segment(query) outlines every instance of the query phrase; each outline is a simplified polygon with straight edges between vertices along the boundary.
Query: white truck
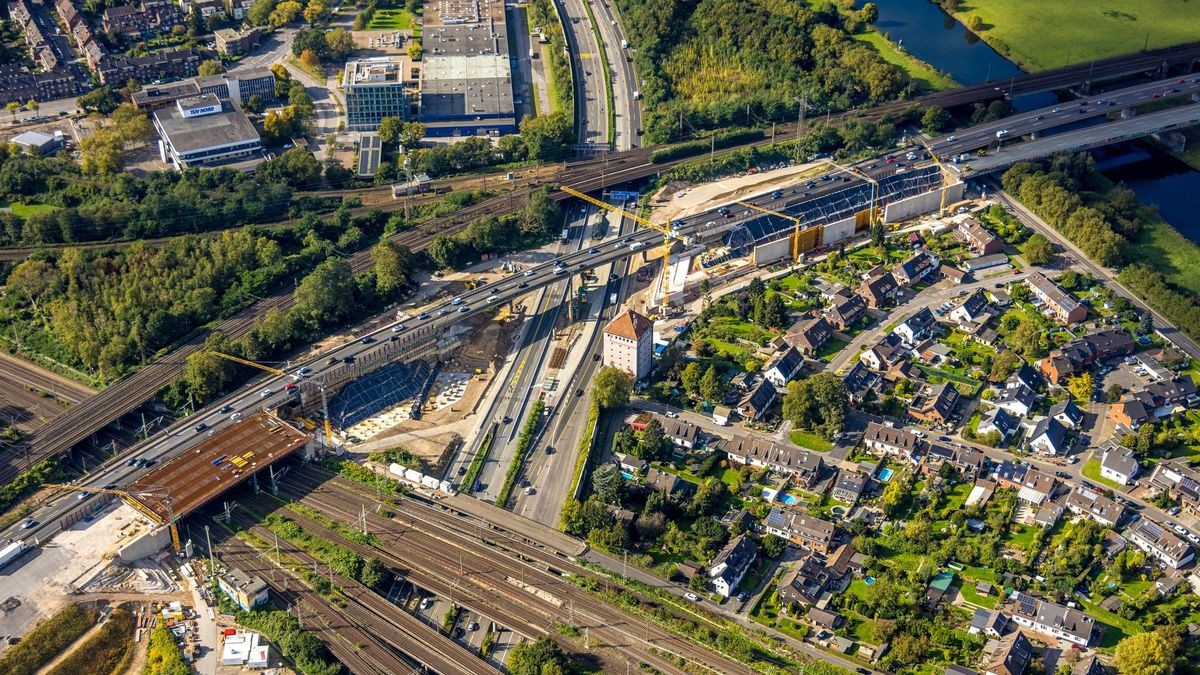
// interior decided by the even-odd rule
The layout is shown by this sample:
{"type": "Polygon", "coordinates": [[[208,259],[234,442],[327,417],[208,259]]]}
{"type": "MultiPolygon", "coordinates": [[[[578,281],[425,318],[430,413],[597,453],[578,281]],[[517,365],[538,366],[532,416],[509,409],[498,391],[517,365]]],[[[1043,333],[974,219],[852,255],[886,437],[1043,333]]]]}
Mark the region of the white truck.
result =
{"type": "Polygon", "coordinates": [[[611,305],[616,305],[618,301],[618,293],[614,292],[610,294],[609,303],[611,305]]]}
{"type": "Polygon", "coordinates": [[[0,549],[0,568],[2,568],[23,554],[27,549],[25,542],[20,540],[15,540],[0,549]]]}

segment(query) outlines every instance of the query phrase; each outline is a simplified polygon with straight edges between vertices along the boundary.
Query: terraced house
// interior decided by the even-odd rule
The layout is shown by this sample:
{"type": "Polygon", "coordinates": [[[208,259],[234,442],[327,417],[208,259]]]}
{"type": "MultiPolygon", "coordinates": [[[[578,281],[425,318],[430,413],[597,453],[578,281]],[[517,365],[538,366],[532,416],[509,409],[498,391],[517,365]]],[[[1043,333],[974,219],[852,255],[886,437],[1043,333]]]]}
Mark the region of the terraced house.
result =
{"type": "Polygon", "coordinates": [[[1135,345],[1132,337],[1126,329],[1119,328],[1101,331],[1072,340],[1059,349],[1053,350],[1039,362],[1039,371],[1053,383],[1064,384],[1069,377],[1079,374],[1093,365],[1120,356],[1128,356],[1133,354],[1135,345]]]}
{"type": "Polygon", "coordinates": [[[1171,569],[1178,569],[1191,563],[1194,559],[1194,552],[1188,543],[1162,525],[1147,518],[1142,518],[1126,530],[1125,537],[1165,567],[1171,569]]]}
{"type": "Polygon", "coordinates": [[[810,488],[822,478],[825,466],[820,454],[792,445],[778,444],[755,437],[739,435],[728,439],[722,439],[712,444],[713,450],[723,450],[731,462],[763,468],[768,468],[778,474],[790,477],[793,482],[802,487],[810,488]]]}
{"type": "Polygon", "coordinates": [[[1090,644],[1095,627],[1095,619],[1089,615],[1076,609],[1063,606],[1018,592],[1014,592],[1011,597],[1012,607],[1012,620],[1018,624],[1042,634],[1067,641],[1085,648],[1090,644]]]}
{"type": "Polygon", "coordinates": [[[1069,293],[1043,275],[1037,272],[1032,272],[1026,279],[1026,283],[1034,297],[1038,302],[1043,313],[1055,320],[1070,325],[1083,321],[1087,316],[1087,308],[1069,293]]]}
{"type": "Polygon", "coordinates": [[[796,544],[821,553],[827,553],[833,541],[835,533],[835,525],[796,509],[776,507],[770,511],[765,521],[765,528],[767,532],[788,540],[796,544]]]}

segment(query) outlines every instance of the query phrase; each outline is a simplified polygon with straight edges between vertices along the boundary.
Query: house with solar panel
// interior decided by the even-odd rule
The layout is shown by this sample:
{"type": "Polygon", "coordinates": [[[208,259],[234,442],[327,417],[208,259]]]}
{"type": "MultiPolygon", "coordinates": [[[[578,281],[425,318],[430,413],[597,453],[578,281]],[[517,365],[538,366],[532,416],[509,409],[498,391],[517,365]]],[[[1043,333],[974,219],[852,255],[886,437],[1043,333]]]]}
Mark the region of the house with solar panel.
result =
{"type": "Polygon", "coordinates": [[[1095,618],[1077,609],[1060,605],[1016,591],[1010,597],[1012,608],[1011,620],[1019,625],[1046,636],[1063,640],[1086,648],[1091,642],[1095,627],[1095,618]]]}

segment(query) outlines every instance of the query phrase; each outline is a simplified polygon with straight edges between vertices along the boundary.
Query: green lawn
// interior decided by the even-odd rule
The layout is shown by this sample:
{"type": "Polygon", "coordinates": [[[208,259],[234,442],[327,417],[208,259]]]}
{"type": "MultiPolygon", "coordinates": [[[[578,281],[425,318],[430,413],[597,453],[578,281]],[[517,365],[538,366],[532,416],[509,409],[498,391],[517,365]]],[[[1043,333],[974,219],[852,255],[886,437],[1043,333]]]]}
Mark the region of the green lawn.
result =
{"type": "Polygon", "coordinates": [[[1009,542],[1012,547],[1022,550],[1027,550],[1036,537],[1039,528],[1035,526],[1019,525],[1013,525],[1015,532],[1010,532],[1009,538],[1009,542]]]}
{"type": "Polygon", "coordinates": [[[969,603],[990,609],[994,608],[1000,599],[995,593],[988,596],[981,596],[975,590],[975,584],[958,578],[955,582],[965,602],[969,603]]]}
{"type": "Polygon", "coordinates": [[[1142,230],[1129,255],[1129,259],[1141,262],[1163,273],[1168,282],[1200,295],[1200,248],[1160,218],[1151,214],[1148,210],[1143,210],[1140,219],[1142,230]]]}
{"type": "Polygon", "coordinates": [[[1143,632],[1144,630],[1140,625],[1103,609],[1097,604],[1090,603],[1081,597],[1076,597],[1077,600],[1087,613],[1094,617],[1103,629],[1103,634],[1100,639],[1098,645],[1101,649],[1113,649],[1123,637],[1143,632]]]}
{"type": "Polygon", "coordinates": [[[1102,477],[1100,473],[1100,458],[1093,456],[1086,461],[1082,468],[1082,473],[1085,477],[1107,486],[1114,488],[1121,488],[1120,484],[1115,481],[1102,477]]]}
{"type": "Polygon", "coordinates": [[[52,205],[37,203],[13,203],[0,201],[0,208],[9,208],[14,215],[23,219],[35,213],[48,213],[54,211],[61,207],[52,205]]]}
{"type": "Polygon", "coordinates": [[[941,73],[928,64],[899,47],[884,35],[876,31],[872,30],[867,32],[857,34],[852,37],[856,40],[873,46],[886,61],[905,71],[922,89],[932,91],[955,88],[959,85],[950,77],[941,73]]]}
{"type": "Polygon", "coordinates": [[[833,444],[820,435],[800,430],[793,430],[789,435],[789,440],[794,444],[812,450],[819,452],[827,452],[833,449],[833,444]]]}
{"type": "Polygon", "coordinates": [[[828,360],[836,355],[848,344],[846,341],[836,338],[830,338],[822,348],[816,352],[816,357],[823,360],[828,360]]]}
{"type": "Polygon", "coordinates": [[[1087,2],[1045,2],[1041,0],[977,0],[962,5],[963,10],[954,14],[963,23],[976,14],[983,20],[982,37],[998,51],[1028,70],[1041,70],[1139,51],[1148,45],[1152,49],[1194,41],[1200,32],[1200,13],[1192,0],[1127,0],[1117,3],[1087,2]]]}
{"type": "Polygon", "coordinates": [[[413,28],[414,18],[412,14],[405,9],[379,9],[375,13],[372,19],[367,26],[367,30],[409,30],[413,28]]]}

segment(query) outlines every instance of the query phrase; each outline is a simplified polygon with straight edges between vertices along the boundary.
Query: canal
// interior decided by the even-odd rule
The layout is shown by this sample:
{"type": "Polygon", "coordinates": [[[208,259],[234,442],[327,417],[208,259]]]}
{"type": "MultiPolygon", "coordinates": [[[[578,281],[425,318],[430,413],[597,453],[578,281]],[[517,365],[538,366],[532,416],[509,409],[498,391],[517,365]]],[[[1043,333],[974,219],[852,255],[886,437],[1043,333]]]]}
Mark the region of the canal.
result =
{"type": "Polygon", "coordinates": [[[1132,146],[1126,145],[1120,146],[1121,151],[1114,153],[1095,153],[1098,164],[1105,176],[1115,181],[1124,181],[1137,195],[1144,204],[1156,206],[1163,219],[1191,241],[1200,244],[1200,220],[1196,216],[1194,196],[1200,194],[1200,173],[1173,156],[1155,147],[1148,146],[1148,141],[1132,146]]]}

